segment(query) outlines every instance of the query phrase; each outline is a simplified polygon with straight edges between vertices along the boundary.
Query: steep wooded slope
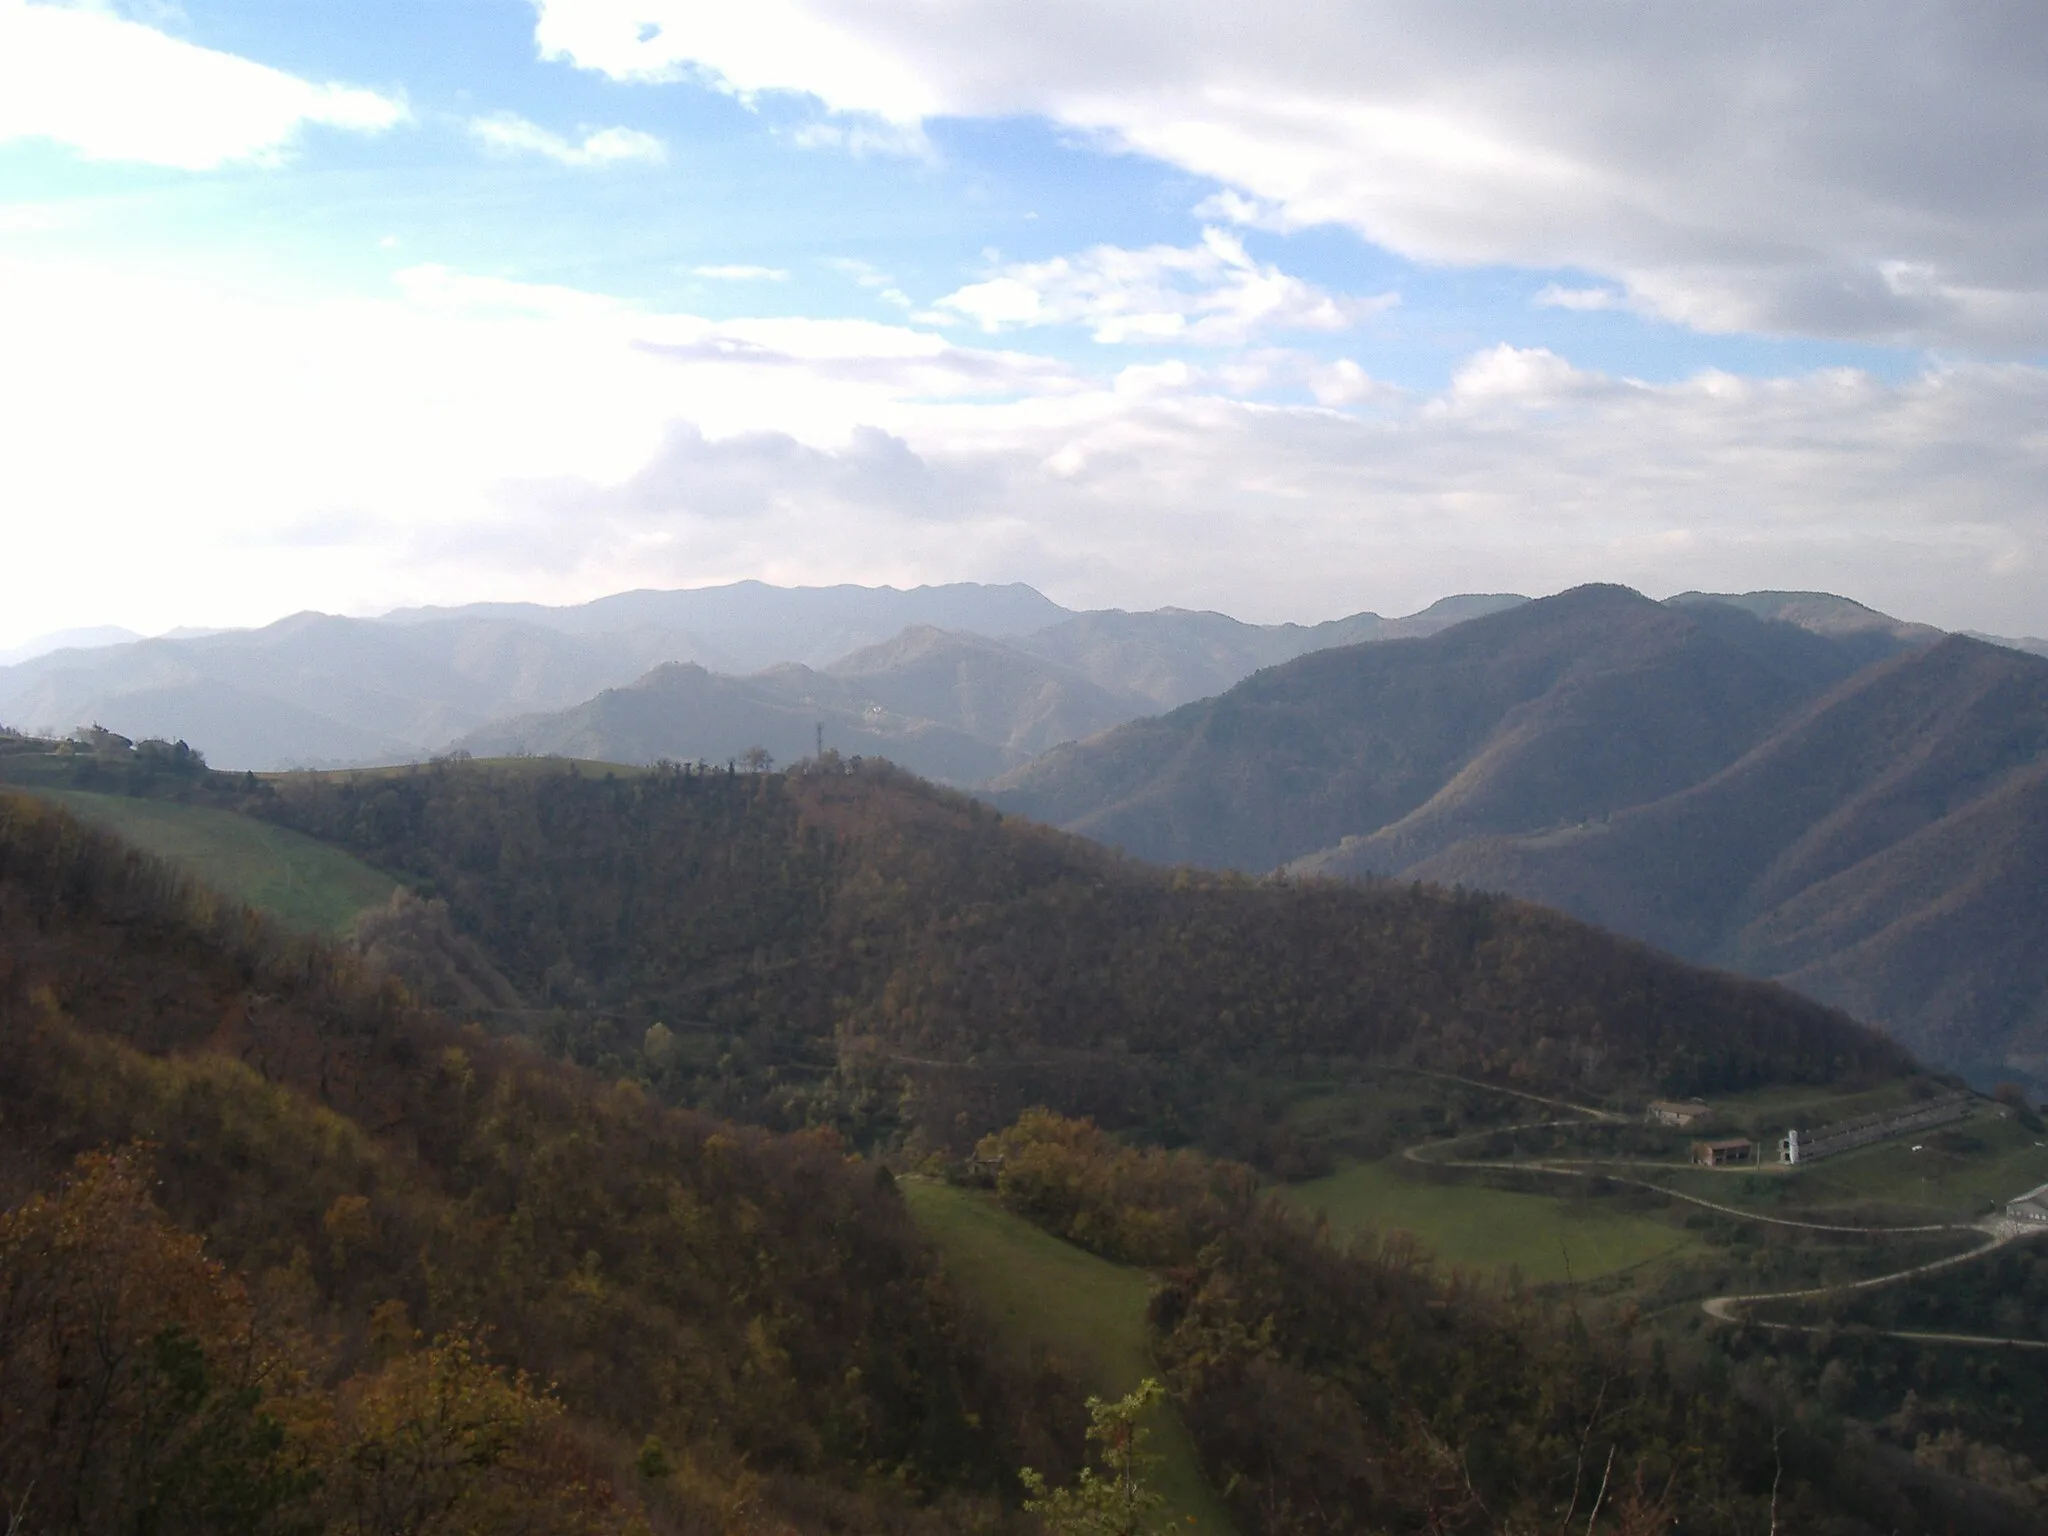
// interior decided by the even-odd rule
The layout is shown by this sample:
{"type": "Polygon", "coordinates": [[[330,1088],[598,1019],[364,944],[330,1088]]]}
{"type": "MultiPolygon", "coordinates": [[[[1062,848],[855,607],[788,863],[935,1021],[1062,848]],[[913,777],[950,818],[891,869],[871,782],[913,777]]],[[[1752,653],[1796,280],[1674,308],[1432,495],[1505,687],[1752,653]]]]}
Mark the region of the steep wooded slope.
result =
{"type": "Polygon", "coordinates": [[[1379,640],[1427,636],[1468,619],[1515,606],[1528,600],[1517,595],[1467,595],[1444,598],[1419,613],[1391,620],[1366,612],[1312,626],[1293,624],[1251,625],[1215,612],[1168,609],[1139,613],[1110,610],[1079,614],[1013,641],[1019,648],[1068,666],[1109,690],[1136,693],[1150,702],[1151,710],[1166,710],[1225,690],[1256,671],[1318,650],[1379,640]]]}
{"type": "Polygon", "coordinates": [[[1876,1022],[1930,1057],[1986,1077],[2016,1073],[2041,1081],[2048,1064],[2048,960],[2039,941],[2048,904],[2048,662],[1954,636],[1869,669],[1827,695],[1727,769],[1684,791],[1617,814],[1607,824],[1535,836],[1475,840],[1419,864],[1416,874],[1516,891],[1700,959],[1779,977],[1876,1022]]]}
{"type": "MultiPolygon", "coordinates": [[[[50,1222],[16,1201],[81,1150],[142,1137],[153,1178],[127,1178],[121,1221],[148,1226],[154,1202],[233,1270],[211,1282],[325,1382],[364,1440],[320,1464],[329,1477],[374,1477],[417,1503],[488,1465],[491,1399],[480,1398],[481,1354],[554,1383],[570,1415],[545,1458],[512,1466],[468,1530],[697,1536],[710,1531],[930,1533],[1011,1529],[996,1494],[1020,1460],[1062,1476],[1074,1404],[1049,1365],[1022,1382],[980,1345],[888,1183],[826,1133],[780,1138],[658,1108],[632,1083],[612,1087],[427,1013],[332,950],[293,942],[42,803],[0,798],[0,1294],[47,1280],[50,1222]],[[388,1388],[432,1367],[434,1390],[395,1400],[388,1388]],[[465,1342],[421,1352],[411,1329],[465,1342]]],[[[1161,1359],[1245,1525],[1260,1536],[1323,1536],[1384,1523],[1470,1527],[1474,1510],[1553,1515],[1584,1501],[1588,1445],[1635,1490],[1614,1501],[1654,1530],[1691,1505],[1703,1534],[1738,1536],[1783,1488],[1813,1531],[1942,1530],[1961,1501],[1914,1502],[1877,1466],[1792,1423],[1799,1399],[1777,1385],[1734,1396],[1725,1357],[1693,1348],[1677,1361],[1586,1314],[1433,1274],[1406,1241],[1341,1253],[1307,1223],[1257,1201],[1250,1171],[1123,1153],[1097,1131],[1038,1115],[1006,1144],[1004,1196],[1088,1240],[1173,1269],[1149,1315],[1161,1359]]],[[[569,870],[616,875],[647,848],[593,840],[604,806],[638,806],[640,830],[665,831],[627,784],[522,771],[516,783],[572,787],[551,818],[569,870]]],[[[843,774],[788,798],[810,821],[752,851],[793,863],[859,837],[843,774]]],[[[154,1518],[143,1529],[259,1531],[231,1490],[201,1489],[196,1523],[154,1518]]],[[[472,873],[488,823],[472,797],[431,807],[472,873]]],[[[450,1528],[367,1518],[346,1487],[319,1488],[337,1517],[290,1528],[341,1532],[450,1528]]],[[[122,1343],[151,1275],[137,1267],[120,1275],[124,1312],[93,1315],[102,1342],[122,1343]]],[[[686,791],[725,817],[778,791],[735,778],[686,791]]],[[[0,1421],[18,1428],[36,1399],[11,1354],[0,1378],[0,1421]]],[[[104,1190],[67,1210],[125,1263],[104,1190]]],[[[1859,1032],[1796,1004],[1758,1022],[1781,1029],[1859,1032]]],[[[970,807],[915,791],[941,829],[982,826],[970,807]]],[[[733,847],[712,882],[741,907],[746,851],[733,847]]],[[[0,1456],[36,1492],[48,1481],[10,1437],[0,1456]]],[[[899,818],[883,839],[925,842],[933,828],[899,818]]],[[[158,1246],[200,1264],[175,1230],[158,1246]]],[[[1737,1038],[1750,1031],[1738,1008],[1718,1018],[1737,1038]]],[[[375,829],[389,801],[356,806],[375,829]]],[[[978,869],[986,845],[953,849],[978,869]]]]}
{"type": "Polygon", "coordinates": [[[992,800],[1149,855],[1258,870],[1286,860],[1300,873],[1421,879],[1503,891],[1545,903],[1696,960],[1778,979],[1876,1022],[1937,1064],[1990,1083],[2014,1076],[2048,1089],[2048,959],[2034,938],[2048,921],[2039,850],[2048,842],[2048,664],[2014,649],[1933,634],[1823,593],[1692,594],[1657,605],[1619,588],[1587,588],[1469,623],[1425,641],[1323,652],[1256,676],[1224,696],[1055,752],[998,782],[992,800]]]}
{"type": "Polygon", "coordinates": [[[496,1357],[557,1384],[591,1453],[650,1498],[660,1531],[718,1529],[742,1503],[782,1530],[959,1528],[917,1512],[918,1494],[999,1487],[1037,1419],[984,1357],[891,1188],[827,1137],[778,1138],[673,1111],[424,1012],[341,953],[291,940],[45,803],[7,792],[0,799],[0,1208],[49,1183],[73,1154],[140,1138],[152,1144],[157,1199],[333,1357],[338,1373],[377,1357],[379,1328],[486,1326],[496,1357]],[[649,1433],[689,1456],[693,1480],[657,1486],[629,1469],[649,1433]]]}
{"type": "Polygon", "coordinates": [[[1345,870],[1397,871],[1477,831],[1533,828],[1600,815],[1682,787],[1723,766],[1856,664],[1837,645],[1790,624],[1763,622],[1725,605],[1665,606],[1615,587],[1588,587],[1460,624],[1431,638],[1325,650],[1256,675],[1225,694],[1052,753],[990,786],[993,803],[1157,859],[1260,871],[1354,838],[1374,838],[1372,847],[1348,851],[1345,870]]]}
{"type": "Polygon", "coordinates": [[[554,1043],[597,1064],[639,1058],[656,1022],[665,1092],[768,1120],[831,1121],[860,1136],[910,1131],[956,1147],[1036,1101],[1260,1155],[1265,1121],[1235,1119],[1251,1085],[1330,1059],[1398,1060],[1600,1093],[1899,1072],[1904,1055],[1848,1019],[1777,990],[1676,964],[1631,943],[1520,903],[1411,888],[1366,889],[1166,873],[934,789],[883,765],[788,775],[608,774],[457,763],[391,774],[290,779],[255,799],[251,809],[348,848],[450,908],[455,921],[553,1021],[554,1043]]]}

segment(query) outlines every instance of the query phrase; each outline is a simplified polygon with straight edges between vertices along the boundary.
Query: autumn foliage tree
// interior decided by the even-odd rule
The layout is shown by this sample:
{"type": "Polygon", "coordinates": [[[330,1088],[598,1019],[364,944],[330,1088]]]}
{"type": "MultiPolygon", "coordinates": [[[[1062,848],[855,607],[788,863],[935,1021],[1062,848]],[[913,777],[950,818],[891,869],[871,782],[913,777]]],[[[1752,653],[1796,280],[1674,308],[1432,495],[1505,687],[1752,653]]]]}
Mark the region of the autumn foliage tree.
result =
{"type": "Polygon", "coordinates": [[[0,1217],[0,1512],[8,1528],[40,1532],[259,1532],[285,1528],[316,1479],[311,1451],[286,1428],[304,1409],[302,1378],[291,1362],[259,1335],[244,1286],[205,1255],[200,1240],[173,1227],[150,1202],[139,1158],[126,1152],[87,1155],[60,1193],[36,1196],[0,1217]]]}
{"type": "Polygon", "coordinates": [[[201,1239],[177,1229],[150,1200],[144,1155],[129,1149],[86,1154],[62,1186],[0,1215],[0,1527],[12,1532],[153,1536],[315,1536],[597,1536],[622,1529],[612,1492],[563,1432],[561,1404],[525,1376],[492,1365],[475,1330],[459,1329],[428,1344],[401,1336],[386,1361],[327,1390],[316,1378],[322,1362],[302,1337],[264,1326],[243,1282],[205,1254],[201,1239]]]}
{"type": "Polygon", "coordinates": [[[1087,1399],[1090,1422],[1086,1435],[1098,1465],[1084,1467],[1073,1485],[1054,1488],[1034,1469],[1024,1468],[1020,1477],[1032,1496],[1025,1502],[1025,1511],[1038,1515],[1050,1536],[1146,1536],[1157,1528],[1156,1514],[1163,1501],[1146,1482],[1156,1458],[1145,1449],[1149,1432],[1141,1420],[1164,1400],[1164,1390],[1157,1381],[1148,1377],[1119,1400],[1087,1399]]]}

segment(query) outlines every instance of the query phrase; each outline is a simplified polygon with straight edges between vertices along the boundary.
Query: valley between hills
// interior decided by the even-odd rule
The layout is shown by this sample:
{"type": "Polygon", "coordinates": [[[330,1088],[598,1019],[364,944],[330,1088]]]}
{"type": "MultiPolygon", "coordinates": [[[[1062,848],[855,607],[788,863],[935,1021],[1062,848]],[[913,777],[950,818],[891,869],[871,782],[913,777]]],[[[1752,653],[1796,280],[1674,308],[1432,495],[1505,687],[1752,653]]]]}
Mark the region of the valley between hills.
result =
{"type": "Polygon", "coordinates": [[[117,1512],[147,1487],[160,1529],[342,1529],[417,1493],[425,1531],[1031,1531],[1023,1469],[1078,1488],[1090,1407],[1157,1378],[1167,1394],[1143,1419],[1171,1527],[1216,1532],[1615,1530],[2037,1531],[2048,1511],[2048,1253],[2007,1204],[2048,1182],[2026,876],[2047,660],[1816,598],[1673,599],[1591,587],[1548,599],[1453,603],[1403,632],[1242,635],[1192,615],[1044,617],[1012,589],[1020,641],[915,626],[801,682],[773,747],[670,752],[659,729],[756,730],[759,680],[670,665],[584,709],[559,750],[314,771],[222,771],[180,740],[0,735],[0,1244],[8,1357],[0,1467],[65,1459],[77,1508],[117,1512]],[[1980,1087],[1940,1126],[1791,1169],[1769,1161],[1781,1134],[1946,1099],[1980,1087]],[[79,1303],[150,1342],[103,1377],[107,1430],[66,1393],[79,1303]],[[968,793],[905,772],[884,749],[946,693],[968,793]],[[1693,1166],[1702,1138],[1752,1149],[1734,1170],[1693,1166]],[[1682,1128],[1645,1115],[1663,1099],[1698,1100],[1682,1128]],[[637,739],[614,763],[572,754],[637,739]]]}

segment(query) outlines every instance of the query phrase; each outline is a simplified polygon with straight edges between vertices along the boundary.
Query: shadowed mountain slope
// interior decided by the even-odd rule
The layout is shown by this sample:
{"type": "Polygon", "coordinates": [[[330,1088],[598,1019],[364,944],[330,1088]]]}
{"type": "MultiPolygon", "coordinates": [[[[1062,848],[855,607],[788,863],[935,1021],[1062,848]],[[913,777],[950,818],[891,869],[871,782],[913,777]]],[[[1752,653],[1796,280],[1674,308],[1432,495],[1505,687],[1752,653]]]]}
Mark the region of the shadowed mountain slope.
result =
{"type": "Polygon", "coordinates": [[[1667,600],[1673,605],[1712,604],[1739,608],[1760,618],[1793,624],[1836,641],[1862,661],[1876,661],[1903,649],[1934,643],[1944,633],[1933,626],[1903,621],[1846,598],[1826,593],[1764,590],[1740,594],[1686,592],[1667,600]]]}
{"type": "Polygon", "coordinates": [[[1131,689],[1104,685],[1022,648],[977,636],[919,627],[840,660],[824,670],[846,706],[935,721],[1001,747],[1013,762],[1025,760],[1055,745],[1093,735],[1145,712],[1149,701],[1131,689]]]}
{"type": "Polygon", "coordinates": [[[1589,587],[1464,622],[1431,638],[1321,651],[1255,676],[1225,694],[1052,753],[991,786],[993,802],[1156,859],[1259,870],[1312,854],[1354,834],[1381,838],[1362,867],[1393,872],[1478,830],[1543,826],[1603,813],[1684,786],[1725,764],[1814,694],[1851,672],[1855,660],[1829,641],[1788,624],[1766,623],[1727,606],[1669,607],[1615,587],[1589,587]]]}
{"type": "Polygon", "coordinates": [[[1659,605],[1619,588],[1586,588],[1468,623],[1428,640],[1325,651],[1258,675],[1223,695],[1052,753],[997,782],[992,800],[1149,856],[1257,870],[1285,862],[1301,873],[1424,879],[1513,892],[1698,960],[1782,980],[1876,1022],[1934,1060],[1988,1083],[2009,1075],[2048,1085],[2048,881],[2039,874],[2048,840],[2048,664],[2015,649],[1944,637],[1824,594],[1691,595],[1659,605]]]}
{"type": "Polygon", "coordinates": [[[1725,770],[1679,792],[1616,814],[1606,825],[1471,842],[1415,864],[1413,874],[1514,890],[1693,957],[1778,977],[1867,1017],[1936,1059],[1985,1075],[2048,1077],[2048,954],[2040,943],[2048,907],[2048,662],[1953,636],[1858,673],[1725,770]]]}
{"type": "Polygon", "coordinates": [[[1140,694],[1158,711],[1221,692],[1257,670],[1327,647],[1431,634],[1456,623],[1528,601],[1516,595],[1462,595],[1443,599],[1417,614],[1390,620],[1368,612],[1316,625],[1249,625],[1221,614],[1168,608],[1143,614],[1111,610],[1079,614],[1014,642],[1021,648],[1074,669],[1108,690],[1140,694]]]}

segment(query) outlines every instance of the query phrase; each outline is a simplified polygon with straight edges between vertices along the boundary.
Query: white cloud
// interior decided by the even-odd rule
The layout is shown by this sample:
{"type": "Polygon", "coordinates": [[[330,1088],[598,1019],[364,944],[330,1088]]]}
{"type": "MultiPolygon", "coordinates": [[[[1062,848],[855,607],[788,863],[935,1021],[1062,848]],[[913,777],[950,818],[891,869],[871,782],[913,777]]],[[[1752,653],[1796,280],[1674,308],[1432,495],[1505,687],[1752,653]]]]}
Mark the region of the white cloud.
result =
{"type": "Polygon", "coordinates": [[[973,321],[986,332],[1050,325],[1086,325],[1099,342],[1188,342],[1207,345],[1240,343],[1267,329],[1339,331],[1392,304],[1392,295],[1366,299],[1336,296],[1252,258],[1234,235],[1211,227],[1195,247],[1156,246],[1138,250],[1103,245],[1073,257],[1003,266],[989,278],[941,298],[933,308],[973,321]]]}
{"type": "Polygon", "coordinates": [[[821,258],[821,265],[840,273],[863,287],[878,288],[893,286],[895,280],[871,264],[857,258],[839,257],[821,258]]]}
{"type": "Polygon", "coordinates": [[[1585,312],[1625,309],[1627,301],[1624,294],[1608,288],[1567,287],[1556,283],[1549,283],[1535,295],[1532,302],[1538,306],[1585,312]]]}
{"type": "Polygon", "coordinates": [[[748,264],[710,264],[694,266],[688,269],[691,275],[708,280],[726,282],[786,282],[791,274],[786,269],[748,264]]]}
{"type": "Polygon", "coordinates": [[[1163,27],[1156,7],[1133,0],[785,0],[719,8],[687,0],[536,0],[542,52],[623,79],[703,79],[742,95],[803,92],[830,108],[912,125],[940,115],[1039,115],[1224,183],[1240,201],[1209,210],[1230,220],[1288,227],[1338,222],[1417,260],[1575,269],[1609,279],[1635,306],[1704,329],[1800,333],[2021,350],[2048,343],[2048,224],[2035,169],[2048,159],[2048,119],[2038,109],[2048,37],[2031,7],[1930,6],[1918,0],[1820,6],[1546,8],[1500,0],[1448,7],[1437,0],[1290,0],[1247,26],[1243,0],[1186,0],[1163,27]]]}
{"type": "Polygon", "coordinates": [[[877,116],[841,116],[810,122],[784,130],[783,137],[800,148],[835,150],[858,157],[878,155],[937,161],[937,152],[919,124],[896,123],[877,116]]]}
{"type": "Polygon", "coordinates": [[[579,130],[583,135],[580,141],[568,139],[509,111],[471,119],[468,125],[471,135],[491,150],[506,154],[535,153],[565,166],[588,168],[634,163],[659,164],[666,160],[666,145],[652,134],[624,127],[579,130]]]}
{"type": "Polygon", "coordinates": [[[832,17],[798,0],[753,0],[745,6],[701,4],[696,0],[536,0],[536,38],[542,57],[601,70],[616,79],[656,82],[695,79],[745,99],[771,91],[795,91],[816,96],[834,109],[910,126],[931,115],[939,106],[912,63],[897,56],[889,44],[870,41],[858,16],[832,17]]]}
{"type": "Polygon", "coordinates": [[[1454,374],[1449,391],[1432,405],[1440,409],[1475,406],[1546,407],[1570,399],[1606,393],[1628,387],[1603,375],[1578,369],[1547,348],[1517,348],[1504,343],[1474,355],[1454,374]]]}
{"type": "MultiPolygon", "coordinates": [[[[838,272],[861,287],[872,291],[878,300],[909,315],[915,308],[914,302],[890,275],[858,258],[822,258],[821,265],[838,272]]],[[[949,317],[937,314],[925,314],[917,317],[923,324],[945,324],[949,317]]]]}
{"type": "Polygon", "coordinates": [[[308,125],[375,134],[408,120],[409,110],[398,97],[350,85],[311,82],[237,56],[197,46],[92,6],[0,0],[0,141],[39,139],[66,145],[90,159],[128,161],[200,171],[238,162],[273,164],[282,159],[308,125]]]}
{"type": "Polygon", "coordinates": [[[304,606],[362,612],[409,601],[519,596],[559,602],[624,588],[755,576],[782,581],[1026,579],[1075,604],[1197,604],[1269,619],[1410,608],[1450,590],[1557,587],[1597,577],[1661,590],[1773,586],[1839,589],[1906,616],[2003,632],[2048,632],[2048,368],[1951,366],[1896,383],[1847,369],[1761,382],[1712,373],[1665,386],[1608,377],[1539,349],[1485,349],[1443,391],[1409,395],[1373,381],[1364,366],[1275,350],[1238,353],[1210,372],[1155,358],[1105,378],[1020,352],[966,347],[914,324],[770,318],[723,321],[649,310],[601,295],[414,266],[387,298],[298,302],[58,262],[0,261],[0,415],[10,447],[0,464],[12,558],[39,578],[10,592],[5,624],[25,636],[87,612],[146,632],[182,622],[251,622],[304,606]]]}

